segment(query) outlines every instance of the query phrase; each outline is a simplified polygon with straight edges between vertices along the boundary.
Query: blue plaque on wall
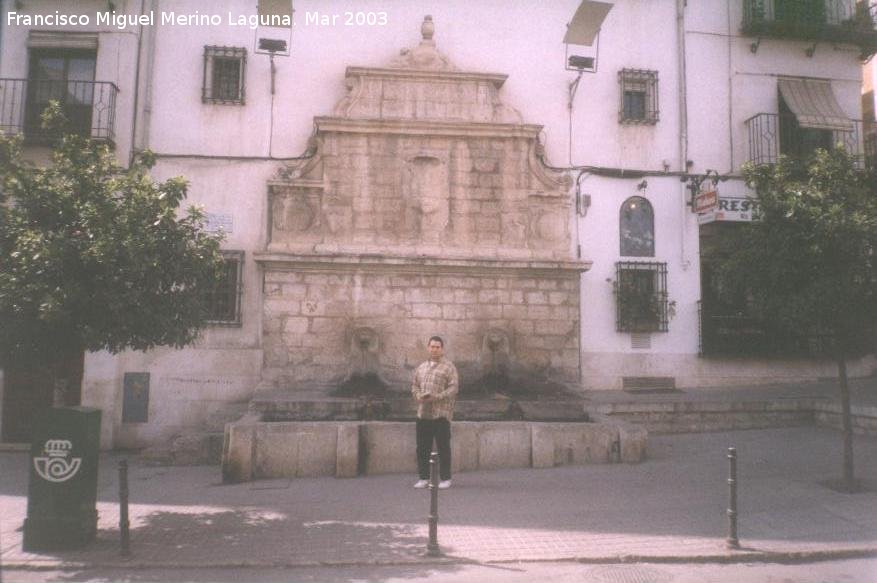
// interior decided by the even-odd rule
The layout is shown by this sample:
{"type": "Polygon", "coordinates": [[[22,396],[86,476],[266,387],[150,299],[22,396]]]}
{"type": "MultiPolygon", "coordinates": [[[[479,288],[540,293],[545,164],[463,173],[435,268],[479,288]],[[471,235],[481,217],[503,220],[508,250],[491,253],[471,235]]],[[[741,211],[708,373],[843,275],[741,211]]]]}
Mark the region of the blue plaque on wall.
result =
{"type": "Polygon", "coordinates": [[[144,423],[148,421],[149,390],[150,373],[135,372],[133,373],[125,373],[123,383],[124,390],[123,395],[123,402],[122,421],[132,423],[144,423]]]}

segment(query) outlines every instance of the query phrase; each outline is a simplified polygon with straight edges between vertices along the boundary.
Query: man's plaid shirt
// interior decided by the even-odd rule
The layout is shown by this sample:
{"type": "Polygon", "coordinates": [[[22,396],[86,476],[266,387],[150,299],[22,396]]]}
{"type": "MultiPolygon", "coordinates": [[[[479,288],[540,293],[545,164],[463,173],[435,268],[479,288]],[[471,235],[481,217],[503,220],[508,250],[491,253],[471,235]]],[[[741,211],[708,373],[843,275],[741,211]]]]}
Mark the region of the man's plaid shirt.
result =
{"type": "Polygon", "coordinates": [[[418,418],[425,419],[435,419],[445,417],[451,422],[458,388],[458,375],[457,370],[453,363],[444,358],[437,362],[429,360],[421,364],[416,370],[411,390],[415,398],[431,393],[432,397],[429,401],[422,402],[418,401],[418,418]]]}

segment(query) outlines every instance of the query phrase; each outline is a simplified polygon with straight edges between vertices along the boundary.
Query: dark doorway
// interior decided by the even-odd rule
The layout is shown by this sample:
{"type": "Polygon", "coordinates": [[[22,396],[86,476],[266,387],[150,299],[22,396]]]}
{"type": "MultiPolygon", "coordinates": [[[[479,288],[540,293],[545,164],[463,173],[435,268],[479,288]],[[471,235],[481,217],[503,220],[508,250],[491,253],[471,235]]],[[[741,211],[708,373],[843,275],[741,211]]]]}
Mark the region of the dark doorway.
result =
{"type": "Polygon", "coordinates": [[[52,367],[48,365],[30,365],[24,366],[13,364],[4,369],[2,420],[2,442],[31,442],[31,431],[38,416],[53,406],[68,406],[79,405],[81,400],[81,386],[83,374],[84,354],[79,353],[63,359],[55,364],[56,374],[52,374],[52,367]]]}

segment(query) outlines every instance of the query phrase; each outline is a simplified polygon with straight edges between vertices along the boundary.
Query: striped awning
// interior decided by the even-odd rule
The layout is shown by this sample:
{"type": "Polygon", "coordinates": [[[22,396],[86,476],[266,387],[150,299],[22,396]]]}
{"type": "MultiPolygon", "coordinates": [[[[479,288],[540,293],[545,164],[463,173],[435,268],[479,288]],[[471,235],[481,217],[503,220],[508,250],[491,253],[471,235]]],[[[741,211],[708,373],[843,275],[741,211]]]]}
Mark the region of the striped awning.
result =
{"type": "Polygon", "coordinates": [[[63,49],[98,50],[98,33],[86,33],[62,31],[37,31],[31,30],[28,35],[27,48],[46,49],[63,49]]]}
{"type": "Polygon", "coordinates": [[[840,131],[850,131],[854,129],[852,122],[839,105],[832,90],[830,81],[826,80],[795,78],[780,78],[778,82],[780,95],[788,107],[794,114],[800,126],[804,128],[840,131]]]}

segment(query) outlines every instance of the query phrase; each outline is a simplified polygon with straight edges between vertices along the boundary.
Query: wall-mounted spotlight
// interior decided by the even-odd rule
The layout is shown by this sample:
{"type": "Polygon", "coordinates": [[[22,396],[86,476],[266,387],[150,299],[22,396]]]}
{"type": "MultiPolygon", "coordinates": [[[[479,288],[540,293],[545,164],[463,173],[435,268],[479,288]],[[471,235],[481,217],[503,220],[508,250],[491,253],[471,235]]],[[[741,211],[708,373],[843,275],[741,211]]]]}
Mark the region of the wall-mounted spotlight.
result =
{"type": "Polygon", "coordinates": [[[594,57],[589,57],[573,55],[568,57],[568,69],[571,69],[581,71],[594,71],[596,61],[594,57]]]}
{"type": "Polygon", "coordinates": [[[287,41],[280,39],[260,38],[258,41],[258,46],[260,51],[265,51],[271,53],[284,53],[287,49],[287,41]]]}
{"type": "Polygon", "coordinates": [[[567,31],[563,40],[566,46],[566,56],[565,69],[574,71],[595,73],[597,70],[599,50],[599,35],[602,24],[612,7],[612,3],[587,0],[583,0],[567,27],[567,31]],[[579,47],[589,47],[588,49],[580,48],[575,48],[576,54],[570,54],[570,44],[579,47]]]}

